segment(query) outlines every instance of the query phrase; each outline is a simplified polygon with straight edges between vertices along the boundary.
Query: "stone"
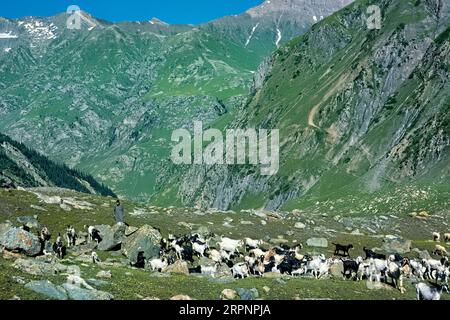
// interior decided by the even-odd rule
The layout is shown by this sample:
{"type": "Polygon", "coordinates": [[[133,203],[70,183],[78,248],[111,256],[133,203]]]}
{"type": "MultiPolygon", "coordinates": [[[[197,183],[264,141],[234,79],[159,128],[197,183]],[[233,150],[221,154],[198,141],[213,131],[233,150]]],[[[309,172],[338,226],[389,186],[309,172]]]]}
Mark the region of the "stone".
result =
{"type": "Polygon", "coordinates": [[[4,246],[7,250],[19,250],[30,256],[34,256],[40,253],[41,247],[40,241],[37,236],[20,228],[12,228],[7,231],[1,236],[0,241],[0,245],[4,246]]]}
{"type": "Polygon", "coordinates": [[[38,222],[36,218],[29,216],[20,216],[22,217],[17,217],[17,219],[16,219],[20,224],[25,226],[31,229],[40,229],[41,227],[40,223],[38,222]]]}
{"type": "Polygon", "coordinates": [[[126,230],[125,231],[125,236],[127,236],[127,237],[131,235],[136,232],[139,228],[132,226],[127,226],[126,230]]]}
{"type": "Polygon", "coordinates": [[[287,282],[280,277],[276,278],[275,278],[271,281],[275,284],[281,285],[285,285],[286,283],[287,282]]]}
{"type": "Polygon", "coordinates": [[[97,279],[98,278],[103,278],[110,279],[112,276],[111,272],[109,270],[105,271],[107,270],[102,270],[100,271],[96,274],[97,279]]]}
{"type": "Polygon", "coordinates": [[[91,285],[99,287],[102,286],[110,284],[106,281],[97,279],[90,278],[92,279],[87,279],[86,282],[91,285]]]}
{"type": "Polygon", "coordinates": [[[126,225],[122,224],[117,224],[111,227],[107,225],[96,225],[95,228],[100,231],[100,236],[102,237],[102,241],[98,245],[98,250],[105,251],[112,250],[116,248],[121,244],[123,239],[125,236],[126,229],[126,225]]]}
{"type": "Polygon", "coordinates": [[[146,259],[151,259],[159,257],[161,235],[159,231],[155,229],[148,225],[144,225],[137,231],[129,237],[125,238],[122,243],[122,253],[127,257],[134,263],[136,262],[138,253],[142,250],[146,259]]]}
{"type": "Polygon", "coordinates": [[[383,250],[389,253],[394,253],[403,254],[407,253],[411,251],[411,240],[407,240],[397,236],[395,236],[387,235],[383,241],[383,250]]]}
{"type": "Polygon", "coordinates": [[[180,274],[189,275],[189,269],[186,261],[178,260],[174,263],[166,267],[162,270],[162,272],[167,273],[171,273],[180,274]]]}
{"type": "Polygon", "coordinates": [[[265,272],[263,275],[263,277],[270,278],[281,278],[283,275],[281,273],[275,272],[265,272]]]}
{"type": "Polygon", "coordinates": [[[343,270],[344,272],[343,266],[343,262],[341,261],[340,261],[333,263],[330,267],[330,274],[335,278],[339,278],[339,279],[343,277],[343,270]]]}
{"type": "Polygon", "coordinates": [[[259,297],[259,293],[257,289],[256,288],[248,289],[242,288],[238,288],[235,290],[239,296],[241,300],[254,300],[258,298],[259,297]]]}
{"type": "Polygon", "coordinates": [[[306,225],[305,224],[301,222],[296,222],[298,223],[295,223],[294,227],[298,229],[302,229],[306,228],[306,225]]]}
{"type": "Polygon", "coordinates": [[[366,283],[366,285],[367,289],[372,290],[391,290],[394,288],[383,282],[371,281],[367,280],[366,283]]]}
{"type": "Polygon", "coordinates": [[[221,293],[220,299],[223,300],[233,300],[237,298],[237,292],[235,290],[231,289],[224,289],[221,293]]]}
{"type": "Polygon", "coordinates": [[[69,299],[74,300],[111,300],[115,298],[109,293],[103,291],[97,290],[90,290],[78,287],[78,286],[69,283],[65,283],[61,286],[66,290],[69,299]]]}
{"type": "Polygon", "coordinates": [[[193,300],[190,296],[186,295],[176,295],[172,297],[171,296],[170,300],[193,300]]]}
{"type": "Polygon", "coordinates": [[[353,220],[351,218],[345,217],[344,219],[343,217],[342,223],[344,226],[344,227],[348,228],[352,228],[353,226],[353,220]]]}
{"type": "Polygon", "coordinates": [[[328,247],[328,243],[327,239],[323,238],[309,238],[306,243],[310,247],[319,247],[326,248],[328,247]]]}
{"type": "Polygon", "coordinates": [[[14,228],[12,224],[8,223],[1,223],[0,226],[0,239],[1,239],[3,235],[7,233],[9,230],[14,228]]]}
{"type": "Polygon", "coordinates": [[[419,248],[416,248],[412,249],[412,251],[417,253],[418,254],[418,258],[421,259],[427,259],[427,260],[432,258],[428,251],[426,250],[420,250],[419,248]]]}
{"type": "Polygon", "coordinates": [[[58,286],[58,287],[54,285],[54,284],[47,280],[42,280],[40,281],[32,281],[26,284],[25,285],[24,287],[30,290],[43,295],[52,299],[59,300],[66,300],[68,299],[67,295],[65,291],[62,287],[58,286]]]}
{"type": "Polygon", "coordinates": [[[196,232],[201,235],[204,236],[208,235],[210,233],[210,229],[209,231],[208,227],[202,225],[202,226],[199,227],[196,232]]]}
{"type": "Polygon", "coordinates": [[[268,286],[264,286],[263,289],[266,294],[269,294],[270,290],[271,290],[268,286]]]}
{"type": "Polygon", "coordinates": [[[58,274],[67,270],[67,266],[62,265],[58,262],[53,262],[55,261],[49,262],[43,261],[36,259],[25,259],[19,258],[14,262],[13,266],[21,271],[29,274],[41,276],[44,275],[54,275],[58,274]]]}

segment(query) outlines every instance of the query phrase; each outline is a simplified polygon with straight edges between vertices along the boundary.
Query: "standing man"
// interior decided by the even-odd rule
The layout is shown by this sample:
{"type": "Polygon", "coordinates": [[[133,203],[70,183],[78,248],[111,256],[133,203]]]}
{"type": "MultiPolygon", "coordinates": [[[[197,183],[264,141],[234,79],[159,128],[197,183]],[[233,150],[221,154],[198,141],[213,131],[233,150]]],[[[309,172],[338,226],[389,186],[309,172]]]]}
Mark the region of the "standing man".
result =
{"type": "Polygon", "coordinates": [[[116,205],[114,209],[114,214],[116,222],[117,223],[124,223],[124,209],[120,202],[120,200],[117,200],[116,205]]]}

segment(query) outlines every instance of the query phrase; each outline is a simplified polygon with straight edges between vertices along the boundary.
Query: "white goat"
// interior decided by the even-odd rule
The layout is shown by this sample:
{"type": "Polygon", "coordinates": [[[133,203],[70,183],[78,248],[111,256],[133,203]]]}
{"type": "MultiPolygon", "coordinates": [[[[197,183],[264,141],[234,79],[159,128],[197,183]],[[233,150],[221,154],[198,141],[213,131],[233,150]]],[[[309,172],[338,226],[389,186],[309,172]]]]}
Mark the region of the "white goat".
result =
{"type": "Polygon", "coordinates": [[[432,287],[424,283],[418,283],[417,285],[416,283],[416,288],[417,300],[440,300],[441,295],[444,291],[448,293],[449,291],[448,287],[449,286],[445,285],[438,287],[432,287]]]}
{"type": "Polygon", "coordinates": [[[155,270],[160,272],[163,269],[168,266],[167,260],[164,258],[155,259],[157,258],[150,260],[149,262],[150,268],[151,266],[152,271],[156,271],[155,270]]]}
{"type": "Polygon", "coordinates": [[[249,271],[247,263],[243,262],[245,263],[238,263],[234,265],[233,266],[231,269],[232,274],[235,278],[237,277],[244,278],[248,277],[249,273],[249,271]]]}
{"type": "Polygon", "coordinates": [[[263,241],[261,240],[254,240],[250,238],[245,238],[244,240],[244,244],[250,249],[255,249],[259,247],[259,245],[262,245],[263,243],[263,241]]]}
{"type": "Polygon", "coordinates": [[[225,237],[223,238],[221,238],[219,245],[221,249],[222,250],[223,250],[234,253],[235,251],[239,252],[238,247],[243,245],[243,241],[241,240],[235,240],[225,237]]]}

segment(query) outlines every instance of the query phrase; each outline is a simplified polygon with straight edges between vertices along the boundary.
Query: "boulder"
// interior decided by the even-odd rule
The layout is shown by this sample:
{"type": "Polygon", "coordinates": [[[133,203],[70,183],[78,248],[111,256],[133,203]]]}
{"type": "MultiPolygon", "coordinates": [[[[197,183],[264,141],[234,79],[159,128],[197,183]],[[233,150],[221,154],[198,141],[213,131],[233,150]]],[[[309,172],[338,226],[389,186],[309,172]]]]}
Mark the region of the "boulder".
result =
{"type": "Polygon", "coordinates": [[[137,231],[138,229],[137,227],[131,226],[127,226],[125,232],[125,236],[127,236],[127,237],[131,235],[137,231]]]}
{"type": "Polygon", "coordinates": [[[158,258],[159,256],[161,236],[160,232],[148,225],[144,225],[137,231],[129,237],[123,240],[122,245],[122,253],[127,257],[134,263],[136,262],[138,253],[143,250],[146,259],[158,258]]]}
{"type": "Polygon", "coordinates": [[[235,290],[231,289],[224,289],[221,293],[220,299],[223,300],[232,300],[236,299],[237,296],[237,292],[235,290]]]}
{"type": "Polygon", "coordinates": [[[298,223],[295,223],[294,227],[298,229],[303,229],[307,226],[305,224],[301,222],[296,222],[298,223]]]}
{"type": "Polygon", "coordinates": [[[407,240],[397,236],[393,236],[387,235],[383,241],[383,250],[389,253],[394,253],[403,254],[407,253],[411,251],[411,240],[407,240]]]}
{"type": "Polygon", "coordinates": [[[5,232],[0,238],[0,245],[4,246],[7,250],[19,250],[30,256],[34,256],[40,253],[41,247],[40,242],[37,236],[20,228],[12,228],[5,232]]]}
{"type": "Polygon", "coordinates": [[[46,275],[54,275],[58,274],[67,270],[67,266],[61,264],[57,262],[47,262],[42,260],[34,259],[25,259],[19,258],[14,262],[13,266],[17,269],[28,274],[41,276],[46,275]]]}
{"type": "Polygon", "coordinates": [[[40,229],[41,227],[40,223],[38,222],[36,218],[29,216],[21,216],[16,219],[20,224],[25,226],[31,229],[40,229]]]}
{"type": "Polygon", "coordinates": [[[65,283],[61,286],[66,290],[68,297],[72,300],[111,300],[115,297],[109,293],[103,291],[97,290],[92,290],[84,289],[72,284],[68,283],[65,283]]]}
{"type": "Polygon", "coordinates": [[[103,278],[110,279],[112,276],[111,272],[108,270],[109,271],[102,270],[100,271],[96,274],[97,279],[98,278],[103,278]]]}
{"type": "Polygon", "coordinates": [[[337,261],[339,262],[333,263],[330,267],[330,274],[335,278],[339,278],[340,280],[343,276],[343,270],[344,272],[343,266],[343,262],[341,261],[337,261]]]}
{"type": "Polygon", "coordinates": [[[98,245],[97,249],[103,251],[108,251],[118,247],[122,242],[122,241],[125,236],[126,229],[126,225],[122,224],[117,224],[112,227],[108,225],[96,225],[95,228],[100,231],[100,236],[102,237],[102,241],[98,245]]]}
{"type": "Polygon", "coordinates": [[[9,231],[9,230],[14,228],[12,224],[8,223],[1,223],[0,226],[0,239],[1,239],[3,235],[9,231]]]}
{"type": "Polygon", "coordinates": [[[327,239],[323,238],[309,238],[307,241],[307,245],[310,247],[319,247],[326,248],[328,247],[328,243],[327,239]]]}
{"type": "Polygon", "coordinates": [[[237,288],[236,291],[238,294],[241,300],[254,300],[258,298],[259,298],[259,293],[257,289],[255,288],[249,289],[241,288],[237,288]]]}
{"type": "Polygon", "coordinates": [[[173,273],[180,274],[189,275],[189,269],[186,261],[178,260],[174,263],[164,268],[162,271],[166,273],[173,273]]]}
{"type": "Polygon", "coordinates": [[[32,281],[24,285],[26,286],[24,287],[35,292],[43,295],[49,298],[57,300],[66,300],[68,299],[67,295],[65,291],[62,287],[58,286],[56,286],[49,281],[47,280],[43,280],[41,281],[32,281]]]}

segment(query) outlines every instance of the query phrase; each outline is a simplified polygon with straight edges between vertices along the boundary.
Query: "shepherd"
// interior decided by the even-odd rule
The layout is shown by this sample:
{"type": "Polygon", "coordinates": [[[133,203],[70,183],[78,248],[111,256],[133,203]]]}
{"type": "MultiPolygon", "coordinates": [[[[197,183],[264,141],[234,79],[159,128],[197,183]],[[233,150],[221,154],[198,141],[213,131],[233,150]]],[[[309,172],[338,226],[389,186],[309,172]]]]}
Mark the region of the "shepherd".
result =
{"type": "Polygon", "coordinates": [[[120,201],[121,200],[117,200],[116,202],[116,206],[114,208],[114,216],[117,224],[118,223],[124,223],[124,209],[120,201]]]}

